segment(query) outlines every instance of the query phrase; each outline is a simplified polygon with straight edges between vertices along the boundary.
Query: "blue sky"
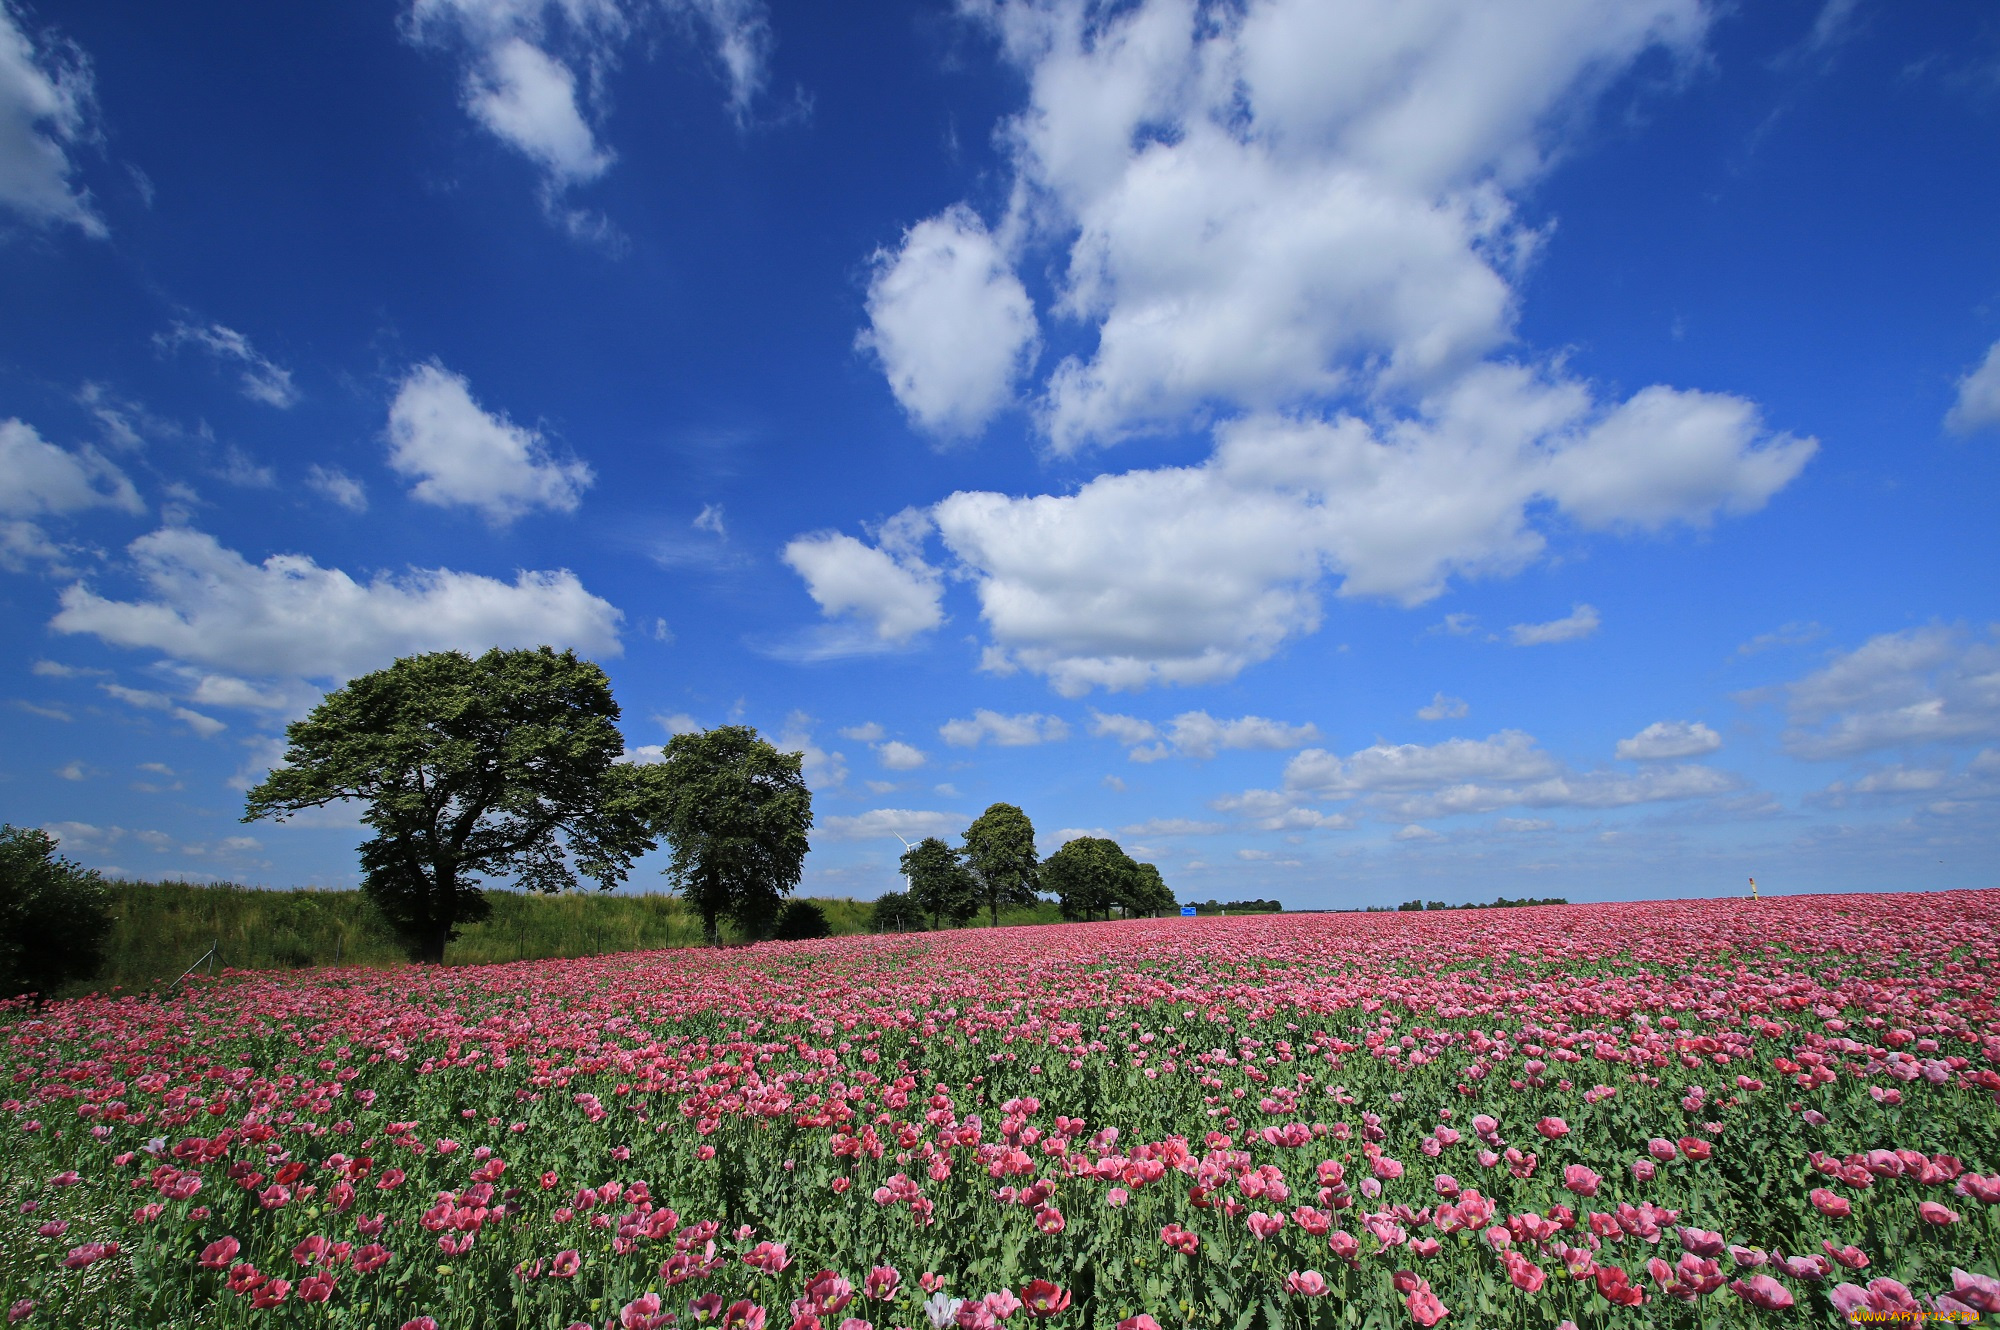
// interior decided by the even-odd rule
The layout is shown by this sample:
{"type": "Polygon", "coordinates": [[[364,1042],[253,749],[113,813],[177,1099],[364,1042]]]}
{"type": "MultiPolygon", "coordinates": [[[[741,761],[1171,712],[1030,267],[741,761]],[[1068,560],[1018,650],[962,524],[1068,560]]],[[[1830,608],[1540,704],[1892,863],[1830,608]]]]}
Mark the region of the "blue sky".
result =
{"type": "Polygon", "coordinates": [[[1559,894],[1579,899],[1793,890],[1992,886],[2000,842],[2000,245],[2000,19],[1980,6],[1625,0],[1078,4],[1065,0],[796,5],[770,0],[442,0],[276,9],[3,1],[0,65],[0,817],[53,830],[80,861],[130,875],[352,885],[352,816],[240,825],[242,792],[281,752],[282,727],[339,682],[413,651],[555,642],[597,658],[611,673],[635,761],[682,728],[742,721],[805,753],[818,819],[806,890],[869,897],[894,884],[897,836],[955,832],[992,801],[1023,805],[1050,848],[1078,832],[1115,835],[1186,899],[1276,896],[1296,908],[1559,894]]]}

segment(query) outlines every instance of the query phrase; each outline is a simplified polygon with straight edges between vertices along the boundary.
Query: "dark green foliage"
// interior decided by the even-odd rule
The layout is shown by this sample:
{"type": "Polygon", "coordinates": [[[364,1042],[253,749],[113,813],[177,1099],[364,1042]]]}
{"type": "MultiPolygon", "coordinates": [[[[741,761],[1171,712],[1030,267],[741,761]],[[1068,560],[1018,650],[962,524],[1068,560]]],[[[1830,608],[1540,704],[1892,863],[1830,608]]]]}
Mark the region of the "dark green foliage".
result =
{"type": "Polygon", "coordinates": [[[1397,907],[1397,911],[1408,912],[1431,910],[1505,908],[1568,904],[1566,898],[1533,898],[1513,899],[1502,897],[1489,904],[1474,902],[1453,906],[1441,901],[1426,902],[1420,899],[1408,901],[1397,907]]]}
{"type": "Polygon", "coordinates": [[[980,903],[980,883],[954,850],[943,839],[928,837],[906,851],[899,862],[909,884],[908,898],[913,908],[926,918],[935,930],[961,924],[978,914],[980,903]]]}
{"type": "MultiPolygon", "coordinates": [[[[64,997],[95,989],[161,990],[214,944],[217,969],[267,970],[297,965],[382,967],[406,964],[408,954],[397,934],[362,891],[352,890],[279,890],[235,885],[111,880],[105,883],[112,921],[105,964],[88,986],[74,980],[59,990],[64,997]]],[[[684,900],[664,892],[646,894],[570,892],[552,896],[489,888],[490,917],[464,926],[446,950],[448,965],[490,964],[707,945],[703,924],[684,900]]],[[[874,903],[835,898],[812,898],[837,937],[868,932],[874,903]]],[[[756,940],[727,927],[726,942],[756,940]]]]}
{"type": "Polygon", "coordinates": [[[979,899],[988,907],[991,922],[997,926],[1003,907],[1033,905],[1038,890],[1040,859],[1035,848],[1033,824],[1019,807],[998,802],[990,806],[965,832],[962,854],[978,885],[979,899]]]}
{"type": "Polygon", "coordinates": [[[765,936],[777,916],[780,903],[800,882],[812,823],[811,796],[802,775],[800,754],[780,752],[748,726],[728,726],[675,736],[666,747],[661,764],[645,769],[655,775],[656,827],[672,846],[672,859],[664,874],[701,916],[711,942],[721,943],[720,923],[726,916],[751,937],[765,936]]]}
{"type": "Polygon", "coordinates": [[[101,876],[56,854],[57,840],[37,829],[0,825],[0,999],[33,993],[46,996],[65,983],[94,975],[103,963],[110,924],[106,888],[101,876]]]}
{"type": "Polygon", "coordinates": [[[1079,837],[1063,844],[1042,866],[1043,889],[1057,893],[1064,918],[1087,920],[1109,916],[1114,908],[1122,908],[1149,889],[1138,866],[1115,841],[1097,837],[1079,837]]]}
{"type": "Polygon", "coordinates": [[[633,858],[654,847],[648,827],[654,778],[649,770],[619,763],[623,742],[607,677],[595,664],[546,648],[490,651],[475,659],[455,651],[404,657],[329,694],[305,719],[288,726],[286,759],[247,795],[245,822],[352,799],[369,805],[361,820],[377,833],[359,847],[365,890],[418,959],[437,963],[462,924],[484,920],[491,910],[479,885],[482,876],[512,876],[521,888],[548,893],[574,888],[579,873],[605,889],[622,880],[633,858]]]}
{"type": "Polygon", "coordinates": [[[1265,913],[1278,913],[1283,911],[1282,903],[1274,900],[1245,900],[1221,902],[1212,899],[1194,904],[1199,915],[1265,913]]]}
{"type": "Polygon", "coordinates": [[[831,929],[825,914],[817,905],[805,900],[787,901],[778,914],[773,934],[777,941],[799,941],[823,938],[831,936],[831,929]]]}
{"type": "Polygon", "coordinates": [[[1154,916],[1174,911],[1178,905],[1171,891],[1166,885],[1156,866],[1150,863],[1142,862],[1137,864],[1137,879],[1123,904],[1129,914],[1154,916]]]}
{"type": "Polygon", "coordinates": [[[873,904],[869,921],[869,931],[881,933],[923,931],[925,919],[906,893],[892,892],[879,897],[873,904]]]}

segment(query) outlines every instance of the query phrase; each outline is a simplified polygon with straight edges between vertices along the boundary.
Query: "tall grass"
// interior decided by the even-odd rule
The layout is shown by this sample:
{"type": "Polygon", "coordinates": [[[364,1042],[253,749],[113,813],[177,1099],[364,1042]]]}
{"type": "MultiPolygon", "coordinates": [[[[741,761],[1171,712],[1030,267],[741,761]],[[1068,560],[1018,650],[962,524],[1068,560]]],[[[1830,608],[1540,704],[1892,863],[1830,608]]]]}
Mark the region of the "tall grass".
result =
{"type": "MultiPolygon", "coordinates": [[[[74,985],[66,992],[153,990],[168,984],[213,947],[215,968],[270,969],[336,965],[387,966],[405,963],[408,956],[387,924],[361,891],[283,890],[237,886],[121,880],[110,882],[114,922],[105,966],[94,979],[74,985]]],[[[490,889],[491,918],[465,927],[446,951],[446,964],[483,964],[699,945],[703,942],[699,919],[679,896],[582,893],[546,896],[490,889]]],[[[836,935],[867,932],[871,903],[838,898],[814,898],[836,935]]],[[[740,941],[725,927],[725,941],[740,941]]]]}

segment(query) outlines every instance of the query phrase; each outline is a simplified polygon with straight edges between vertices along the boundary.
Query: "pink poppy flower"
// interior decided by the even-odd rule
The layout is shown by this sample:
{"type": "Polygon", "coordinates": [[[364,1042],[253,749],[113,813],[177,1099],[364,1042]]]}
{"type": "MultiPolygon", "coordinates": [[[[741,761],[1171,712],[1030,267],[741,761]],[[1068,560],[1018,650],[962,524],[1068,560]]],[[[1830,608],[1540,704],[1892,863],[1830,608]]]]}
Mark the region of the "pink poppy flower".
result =
{"type": "Polygon", "coordinates": [[[1304,1296],[1315,1297],[1323,1296],[1330,1290],[1323,1276],[1316,1271],[1291,1271],[1286,1277],[1285,1284],[1288,1291],[1304,1296]]]}
{"type": "Polygon", "coordinates": [[[1744,1300],[1761,1309],[1768,1310],[1782,1310],[1794,1306],[1793,1295],[1776,1280],[1766,1274],[1754,1274],[1748,1277],[1732,1280],[1728,1285],[1731,1291],[1744,1300]]]}
{"type": "Polygon", "coordinates": [[[1602,1177],[1583,1164],[1572,1164],[1565,1167],[1563,1177],[1565,1188],[1582,1197],[1595,1197],[1602,1183],[1602,1177]]]}

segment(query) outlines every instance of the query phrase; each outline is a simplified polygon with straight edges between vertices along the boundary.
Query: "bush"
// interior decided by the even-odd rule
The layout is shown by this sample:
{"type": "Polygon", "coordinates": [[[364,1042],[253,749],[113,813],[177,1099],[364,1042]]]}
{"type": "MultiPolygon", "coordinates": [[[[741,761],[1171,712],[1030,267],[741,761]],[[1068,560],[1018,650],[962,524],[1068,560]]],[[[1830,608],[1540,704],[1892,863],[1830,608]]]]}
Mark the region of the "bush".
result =
{"type": "Polygon", "coordinates": [[[888,892],[873,902],[870,918],[870,930],[874,932],[912,932],[925,930],[925,922],[921,913],[905,892],[888,892]]]}
{"type": "Polygon", "coordinates": [[[0,824],[0,998],[32,993],[45,996],[66,982],[92,977],[103,964],[111,922],[107,888],[100,875],[56,855],[57,841],[40,830],[0,824]]]}
{"type": "Polygon", "coordinates": [[[825,915],[818,905],[806,900],[796,900],[786,903],[779,914],[772,935],[779,941],[797,941],[824,938],[831,935],[831,928],[825,915]]]}

